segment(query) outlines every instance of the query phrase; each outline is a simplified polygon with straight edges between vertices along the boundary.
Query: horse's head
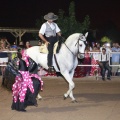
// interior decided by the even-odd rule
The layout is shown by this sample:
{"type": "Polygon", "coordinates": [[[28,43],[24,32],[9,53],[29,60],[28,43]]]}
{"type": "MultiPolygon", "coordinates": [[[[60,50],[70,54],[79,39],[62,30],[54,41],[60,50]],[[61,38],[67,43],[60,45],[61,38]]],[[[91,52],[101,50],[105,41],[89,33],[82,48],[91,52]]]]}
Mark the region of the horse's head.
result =
{"type": "Polygon", "coordinates": [[[85,35],[81,34],[79,35],[78,42],[78,58],[80,58],[80,59],[84,58],[84,53],[86,45],[86,39],[88,35],[88,31],[85,35]]]}
{"type": "MultiPolygon", "coordinates": [[[[82,56],[80,58],[82,59],[84,57],[84,53],[86,45],[86,38],[88,34],[87,32],[84,36],[82,33],[75,33],[71,35],[66,39],[66,41],[64,43],[63,47],[62,45],[63,49],[65,46],[64,53],[66,48],[70,51],[70,54],[71,52],[74,56],[78,56],[76,55],[81,54],[77,57],[82,56]]],[[[61,50],[63,50],[62,47],[61,50]]]]}

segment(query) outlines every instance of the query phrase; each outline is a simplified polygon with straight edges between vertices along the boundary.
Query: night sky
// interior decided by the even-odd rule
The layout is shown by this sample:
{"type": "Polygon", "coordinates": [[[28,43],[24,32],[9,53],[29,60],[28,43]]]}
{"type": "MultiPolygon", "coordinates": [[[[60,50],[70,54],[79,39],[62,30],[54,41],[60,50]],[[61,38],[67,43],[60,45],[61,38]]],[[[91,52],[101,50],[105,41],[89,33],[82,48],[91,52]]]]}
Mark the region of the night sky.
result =
{"type": "MultiPolygon", "coordinates": [[[[35,27],[35,20],[41,18],[39,17],[43,16],[49,12],[53,12],[56,14],[57,14],[59,9],[63,9],[67,14],[68,12],[69,5],[71,0],[0,0],[0,27],[17,27],[28,28],[35,27]]],[[[82,0],[74,0],[75,2],[75,6],[76,16],[77,20],[81,22],[83,21],[85,16],[88,15],[90,16],[91,26],[92,29],[96,29],[98,27],[107,23],[107,22],[111,22],[114,23],[120,30],[120,9],[119,5],[118,0],[82,0]]]]}

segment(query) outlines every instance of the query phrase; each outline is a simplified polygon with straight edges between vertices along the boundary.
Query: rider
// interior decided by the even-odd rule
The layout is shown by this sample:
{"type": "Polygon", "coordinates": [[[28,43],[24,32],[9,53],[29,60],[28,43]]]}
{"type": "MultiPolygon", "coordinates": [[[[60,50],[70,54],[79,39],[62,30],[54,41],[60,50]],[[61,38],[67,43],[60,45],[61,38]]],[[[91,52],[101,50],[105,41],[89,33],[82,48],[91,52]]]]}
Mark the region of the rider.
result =
{"type": "Polygon", "coordinates": [[[52,65],[53,48],[55,43],[57,42],[57,35],[60,36],[61,36],[61,31],[57,24],[54,22],[53,21],[58,19],[58,16],[51,12],[49,13],[48,14],[44,16],[44,19],[48,21],[44,23],[43,23],[39,31],[39,36],[45,43],[47,47],[49,52],[48,55],[48,65],[49,69],[48,67],[48,72],[50,72],[54,71],[54,67],[52,65]]]}

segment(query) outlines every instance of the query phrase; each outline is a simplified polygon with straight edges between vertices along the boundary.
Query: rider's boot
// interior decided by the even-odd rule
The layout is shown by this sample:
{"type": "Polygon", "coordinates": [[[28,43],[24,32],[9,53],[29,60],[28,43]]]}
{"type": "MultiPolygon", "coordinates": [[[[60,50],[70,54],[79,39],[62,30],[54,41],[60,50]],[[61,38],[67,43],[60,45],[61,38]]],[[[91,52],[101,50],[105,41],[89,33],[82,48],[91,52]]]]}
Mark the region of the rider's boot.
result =
{"type": "Polygon", "coordinates": [[[49,66],[48,71],[48,73],[53,73],[51,74],[55,73],[55,71],[54,66],[49,66]]]}

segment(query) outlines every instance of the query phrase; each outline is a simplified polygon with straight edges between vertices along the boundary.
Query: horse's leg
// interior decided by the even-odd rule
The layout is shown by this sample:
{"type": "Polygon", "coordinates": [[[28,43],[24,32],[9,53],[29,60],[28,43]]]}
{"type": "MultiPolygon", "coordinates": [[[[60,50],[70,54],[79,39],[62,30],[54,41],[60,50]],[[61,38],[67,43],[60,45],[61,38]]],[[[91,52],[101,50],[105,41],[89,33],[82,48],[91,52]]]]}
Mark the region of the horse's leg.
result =
{"type": "Polygon", "coordinates": [[[73,90],[72,90],[69,95],[70,97],[71,99],[72,97],[72,102],[74,103],[78,101],[74,98],[73,94],[73,90]]]}
{"type": "Polygon", "coordinates": [[[73,96],[73,92],[72,91],[75,86],[74,82],[72,80],[71,76],[66,72],[62,74],[67,82],[69,83],[69,89],[64,95],[64,99],[66,99],[69,95],[73,102],[74,100],[75,102],[75,98],[73,96]]]}
{"type": "MultiPolygon", "coordinates": [[[[72,102],[77,102],[74,97],[73,95],[73,91],[72,89],[69,95],[70,98],[72,98],[72,102]]],[[[72,77],[70,78],[73,78],[74,72],[75,71],[71,72],[70,76],[72,77]]],[[[74,86],[75,88],[75,83],[74,86]]]]}
{"type": "MultiPolygon", "coordinates": [[[[73,92],[72,91],[74,87],[75,86],[73,81],[69,81],[68,84],[69,82],[69,89],[64,95],[64,99],[66,99],[69,95],[73,102],[74,100],[75,102],[75,98],[73,96],[73,92]]],[[[67,79],[67,81],[68,81],[68,80],[67,79]]]]}
{"type": "Polygon", "coordinates": [[[41,93],[38,93],[37,98],[39,100],[43,99],[41,98],[43,97],[39,94],[41,93]]]}

